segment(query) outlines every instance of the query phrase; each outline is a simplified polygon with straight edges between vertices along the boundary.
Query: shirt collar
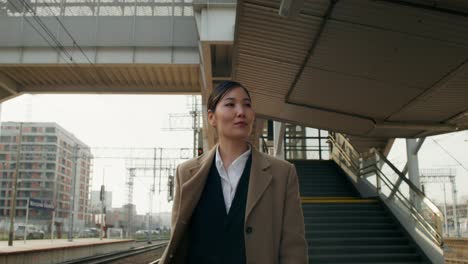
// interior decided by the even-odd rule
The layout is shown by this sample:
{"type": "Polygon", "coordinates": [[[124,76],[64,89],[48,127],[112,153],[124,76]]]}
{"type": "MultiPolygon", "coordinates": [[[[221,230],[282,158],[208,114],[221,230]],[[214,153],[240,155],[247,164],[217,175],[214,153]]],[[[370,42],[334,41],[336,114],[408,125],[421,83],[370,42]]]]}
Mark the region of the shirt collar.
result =
{"type": "MultiPolygon", "coordinates": [[[[238,165],[246,163],[247,160],[252,150],[252,149],[249,143],[248,146],[248,150],[243,153],[232,162],[231,166],[238,166],[238,165]]],[[[219,151],[219,144],[216,148],[216,157],[215,159],[216,165],[218,169],[223,168],[224,168],[224,165],[221,157],[219,151]]]]}

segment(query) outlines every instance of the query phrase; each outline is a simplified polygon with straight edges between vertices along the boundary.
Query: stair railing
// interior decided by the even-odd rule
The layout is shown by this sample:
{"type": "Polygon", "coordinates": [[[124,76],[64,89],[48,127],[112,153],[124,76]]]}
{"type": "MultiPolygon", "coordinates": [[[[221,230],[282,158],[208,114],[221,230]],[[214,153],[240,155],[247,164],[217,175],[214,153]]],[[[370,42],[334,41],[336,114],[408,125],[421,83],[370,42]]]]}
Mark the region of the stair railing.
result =
{"type": "Polygon", "coordinates": [[[354,148],[344,136],[338,133],[334,133],[330,132],[328,139],[328,141],[330,144],[330,156],[335,162],[349,173],[353,174],[354,177],[359,177],[360,173],[360,156],[359,152],[354,149],[354,148]]]}
{"type": "Polygon", "coordinates": [[[443,246],[443,229],[442,231],[443,216],[442,211],[412,182],[381,153],[373,148],[371,152],[376,157],[374,162],[360,169],[361,178],[373,173],[376,177],[378,182],[376,188],[380,195],[387,199],[394,199],[398,204],[400,208],[406,208],[417,224],[426,235],[428,237],[439,246],[443,246]],[[401,181],[400,185],[396,184],[401,181]],[[380,186],[382,182],[384,185],[380,186]]]}
{"type": "Polygon", "coordinates": [[[397,203],[398,207],[406,210],[421,228],[426,236],[439,246],[443,246],[443,232],[442,227],[443,219],[443,215],[440,209],[429,199],[424,194],[420,189],[416,186],[382,154],[374,149],[370,153],[374,155],[375,159],[368,158],[365,163],[357,150],[351,145],[346,137],[337,133],[330,133],[329,142],[331,145],[331,151],[330,155],[335,162],[350,174],[360,180],[367,180],[370,184],[374,186],[378,194],[385,199],[392,199],[397,203]],[[375,181],[371,182],[370,176],[375,176],[375,181]],[[400,184],[396,183],[403,182],[400,184]]]}

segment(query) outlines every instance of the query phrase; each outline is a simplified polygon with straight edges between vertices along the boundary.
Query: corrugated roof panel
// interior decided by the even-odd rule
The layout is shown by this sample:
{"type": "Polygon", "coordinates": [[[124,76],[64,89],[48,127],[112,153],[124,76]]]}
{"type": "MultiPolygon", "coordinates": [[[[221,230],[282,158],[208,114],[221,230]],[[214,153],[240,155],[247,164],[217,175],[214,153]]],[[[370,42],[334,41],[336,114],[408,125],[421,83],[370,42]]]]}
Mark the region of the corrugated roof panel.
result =
{"type": "Polygon", "coordinates": [[[383,30],[405,33],[409,35],[415,36],[463,45],[468,45],[468,21],[466,17],[425,9],[383,1],[345,0],[347,1],[338,1],[332,13],[331,18],[344,22],[355,24],[364,25],[383,30]]]}
{"type": "Polygon", "coordinates": [[[467,14],[468,14],[468,2],[465,0],[402,0],[401,2],[405,2],[410,4],[414,4],[424,6],[428,8],[442,9],[442,11],[447,12],[454,11],[458,13],[467,14]]]}
{"type": "Polygon", "coordinates": [[[284,98],[286,94],[290,84],[294,78],[299,66],[283,65],[279,63],[272,65],[271,61],[268,61],[264,59],[247,56],[239,53],[239,60],[238,69],[236,75],[236,79],[246,84],[252,82],[256,84],[252,86],[247,86],[252,90],[276,95],[284,98]]]}
{"type": "MultiPolygon", "coordinates": [[[[301,10],[301,13],[309,15],[318,16],[323,16],[325,13],[330,3],[330,0],[304,0],[301,10]]],[[[281,4],[281,0],[250,0],[244,2],[266,7],[268,7],[274,9],[279,10],[281,4]]]]}
{"type": "Polygon", "coordinates": [[[413,120],[443,122],[452,117],[463,112],[468,111],[468,64],[465,64],[463,68],[453,77],[445,83],[422,96],[410,104],[401,111],[391,116],[389,119],[393,121],[415,121],[413,120]]]}
{"type": "MultiPolygon", "coordinates": [[[[22,65],[20,66],[4,66],[0,67],[0,72],[5,74],[17,82],[21,86],[20,91],[46,91],[50,86],[50,91],[60,92],[60,87],[64,87],[63,91],[79,93],[81,88],[88,92],[90,87],[96,87],[96,91],[101,87],[109,87],[113,86],[122,87],[133,87],[139,92],[144,91],[151,92],[152,88],[156,92],[200,92],[199,79],[199,65],[104,65],[81,65],[78,67],[74,67],[67,65],[39,66],[35,65],[22,65]]],[[[120,90],[116,88],[116,93],[120,90]]],[[[126,92],[131,92],[131,90],[126,90],[126,92]]]]}
{"type": "Polygon", "coordinates": [[[262,117],[271,118],[275,120],[282,120],[287,122],[294,119],[294,123],[310,127],[317,127],[331,131],[344,132],[351,134],[362,134],[372,129],[372,122],[363,119],[348,117],[305,107],[289,104],[285,104],[283,99],[263,94],[259,95],[260,94],[252,93],[253,104],[257,114],[262,117]],[[335,126],[337,122],[341,124],[340,128],[335,126]]]}
{"type": "MultiPolygon", "coordinates": [[[[295,79],[319,31],[323,17],[331,1],[306,1],[300,16],[285,19],[278,16],[279,1],[268,3],[264,1],[247,1],[239,0],[234,51],[234,78],[252,87],[256,105],[261,104],[259,114],[276,119],[374,139],[361,143],[364,148],[371,145],[386,146],[385,138],[418,136],[424,131],[411,129],[411,125],[418,127],[422,123],[436,127],[438,121],[434,119],[428,120],[414,119],[402,123],[400,128],[375,128],[374,123],[366,117],[371,117],[380,122],[448,76],[453,79],[453,74],[468,57],[468,19],[464,16],[417,8],[388,1],[370,1],[354,0],[338,1],[328,20],[297,83],[295,79]],[[288,104],[285,97],[292,84],[298,85],[291,92],[289,100],[303,105],[288,104]],[[339,112],[324,111],[307,105],[334,110],[339,112]],[[308,27],[315,33],[308,35],[308,27]]],[[[447,104],[459,105],[466,104],[464,92],[454,91],[435,95],[438,99],[422,105],[415,116],[428,114],[437,117],[431,109],[438,105],[438,115],[447,115],[447,104]]],[[[443,0],[436,3],[449,3],[443,0]]]]}
{"type": "Polygon", "coordinates": [[[236,65],[235,79],[247,85],[250,83],[256,83],[249,88],[260,93],[267,94],[271,94],[276,97],[284,97],[288,90],[313,41],[321,23],[321,17],[314,18],[302,16],[291,18],[279,17],[277,8],[272,7],[258,6],[251,3],[259,3],[249,1],[241,4],[242,14],[238,21],[237,29],[236,46],[237,56],[235,61],[236,65]]]}
{"type": "Polygon", "coordinates": [[[426,39],[395,32],[391,32],[342,22],[329,21],[316,48],[308,63],[309,66],[332,71],[340,72],[372,79],[413,87],[428,88],[454,69],[468,57],[468,48],[456,46],[434,40],[426,39]]]}
{"type": "Polygon", "coordinates": [[[408,100],[421,93],[420,89],[411,88],[400,85],[394,85],[384,82],[350,75],[310,68],[306,68],[290,97],[291,102],[326,108],[344,112],[357,114],[373,118],[377,120],[382,120],[405,104],[408,100]]]}
{"type": "Polygon", "coordinates": [[[306,14],[319,16],[323,17],[325,14],[331,1],[329,0],[304,0],[303,6],[301,10],[302,13],[306,13],[306,14]]]}
{"type": "Polygon", "coordinates": [[[237,44],[238,52],[263,57],[269,59],[289,62],[290,63],[301,63],[306,55],[308,50],[319,27],[321,20],[320,18],[308,19],[300,17],[293,19],[289,19],[281,17],[277,14],[276,10],[257,6],[250,4],[243,4],[247,5],[242,12],[242,18],[238,22],[238,32],[240,32],[236,40],[237,44]]]}

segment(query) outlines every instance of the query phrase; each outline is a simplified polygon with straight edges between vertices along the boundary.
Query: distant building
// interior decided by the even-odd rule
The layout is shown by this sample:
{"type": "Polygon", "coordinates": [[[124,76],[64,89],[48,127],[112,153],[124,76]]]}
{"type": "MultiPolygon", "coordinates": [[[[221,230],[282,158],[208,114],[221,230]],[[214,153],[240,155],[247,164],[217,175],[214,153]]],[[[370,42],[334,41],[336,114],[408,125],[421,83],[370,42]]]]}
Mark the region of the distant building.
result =
{"type": "MultiPolygon", "coordinates": [[[[16,211],[17,222],[23,221],[26,213],[27,197],[51,201],[55,204],[56,210],[55,223],[58,229],[68,230],[69,210],[73,193],[72,184],[75,179],[74,222],[76,227],[84,226],[86,222],[90,220],[89,207],[90,203],[89,196],[91,176],[90,172],[92,155],[88,146],[56,123],[38,123],[28,122],[22,124],[22,138],[20,154],[16,211]]],[[[19,141],[20,123],[16,122],[3,122],[1,126],[0,141],[0,218],[8,217],[10,213],[10,204],[13,187],[12,182],[16,167],[16,160],[19,141]]],[[[31,223],[45,226],[50,224],[51,212],[31,209],[29,213],[31,223]]]]}
{"type": "Polygon", "coordinates": [[[106,226],[110,227],[121,228],[123,229],[125,233],[130,235],[140,228],[144,221],[140,219],[144,216],[137,215],[136,210],[136,206],[133,204],[126,204],[119,208],[114,208],[106,210],[106,226]]]}

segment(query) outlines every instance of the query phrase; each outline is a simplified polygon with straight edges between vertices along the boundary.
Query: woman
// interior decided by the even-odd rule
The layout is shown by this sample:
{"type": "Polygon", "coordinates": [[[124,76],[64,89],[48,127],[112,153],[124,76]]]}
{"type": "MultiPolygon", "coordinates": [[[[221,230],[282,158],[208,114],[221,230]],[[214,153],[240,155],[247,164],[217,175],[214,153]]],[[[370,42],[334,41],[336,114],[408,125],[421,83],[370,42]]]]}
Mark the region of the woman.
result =
{"type": "Polygon", "coordinates": [[[259,152],[247,142],[252,129],[255,117],[248,90],[238,82],[227,81],[216,87],[208,100],[208,122],[216,129],[219,142],[213,149],[199,157],[185,162],[178,166],[172,216],[172,230],[171,239],[162,258],[161,264],[175,263],[225,264],[229,263],[242,264],[246,263],[267,264],[304,264],[308,262],[303,216],[295,167],[291,164],[259,152]]]}

